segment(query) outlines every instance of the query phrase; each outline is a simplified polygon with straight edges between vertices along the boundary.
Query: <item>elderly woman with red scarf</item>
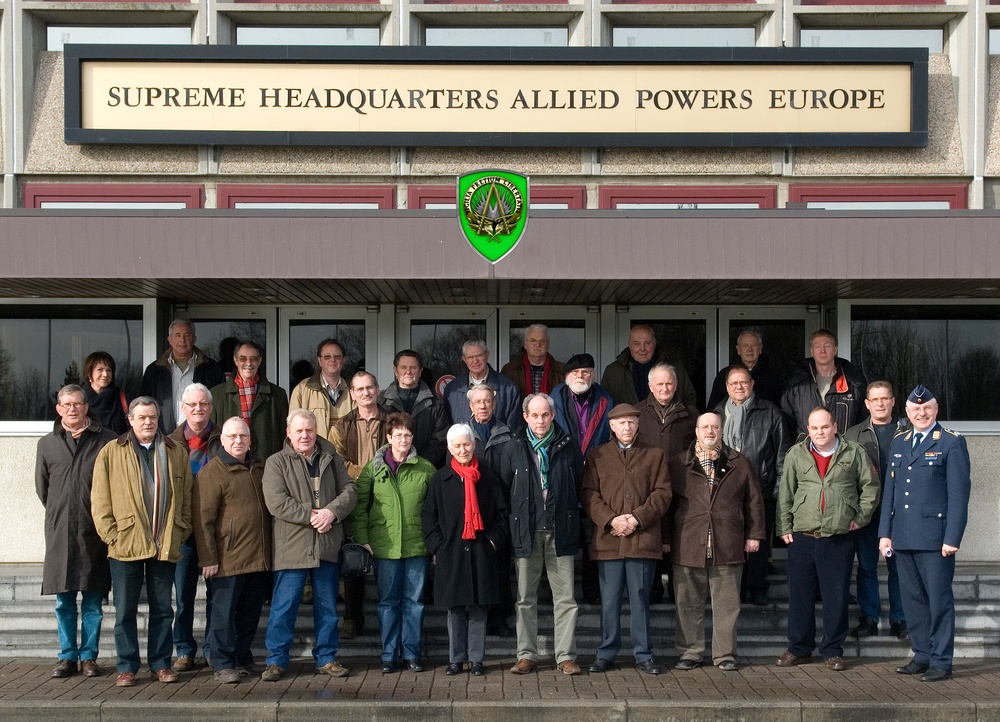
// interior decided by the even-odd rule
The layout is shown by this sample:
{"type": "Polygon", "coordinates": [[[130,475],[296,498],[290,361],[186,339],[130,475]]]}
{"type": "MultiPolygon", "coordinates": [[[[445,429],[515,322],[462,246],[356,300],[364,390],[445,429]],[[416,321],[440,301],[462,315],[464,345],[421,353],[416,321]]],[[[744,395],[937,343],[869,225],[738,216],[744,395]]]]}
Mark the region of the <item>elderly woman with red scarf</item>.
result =
{"type": "Polygon", "coordinates": [[[500,572],[497,562],[497,551],[508,539],[507,509],[499,477],[475,456],[474,431],[466,424],[455,424],[447,431],[449,458],[445,466],[432,477],[422,515],[426,546],[434,557],[435,571],[434,602],[448,609],[449,659],[446,675],[453,676],[462,672],[466,661],[471,662],[470,673],[475,676],[485,676],[484,656],[488,605],[500,602],[499,589],[500,572]]]}

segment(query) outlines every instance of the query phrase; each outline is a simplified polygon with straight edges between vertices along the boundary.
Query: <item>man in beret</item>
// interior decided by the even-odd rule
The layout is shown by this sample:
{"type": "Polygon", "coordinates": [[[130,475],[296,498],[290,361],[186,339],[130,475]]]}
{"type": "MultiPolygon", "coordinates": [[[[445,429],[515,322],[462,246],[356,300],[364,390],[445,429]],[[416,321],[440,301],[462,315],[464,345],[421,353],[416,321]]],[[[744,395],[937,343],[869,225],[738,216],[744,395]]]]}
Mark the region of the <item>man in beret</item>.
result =
{"type": "Polygon", "coordinates": [[[591,557],[597,562],[601,597],[601,640],[594,663],[589,666],[590,673],[604,673],[614,668],[614,661],[621,645],[621,609],[623,592],[627,589],[629,597],[633,653],[637,669],[648,674],[661,674],[662,668],[653,655],[649,595],[656,564],[665,548],[660,523],[670,506],[671,488],[666,458],[660,449],[637,441],[639,411],[629,404],[619,404],[608,414],[614,439],[591,451],[586,458],[581,504],[593,523],[593,537],[590,545],[591,557]]]}
{"type": "Polygon", "coordinates": [[[920,674],[923,681],[941,681],[951,677],[955,629],[955,611],[952,587],[956,554],[959,549],[966,525],[971,484],[969,451],[964,437],[937,424],[938,402],[930,390],[919,384],[907,398],[906,409],[912,428],[894,438],[890,450],[889,467],[884,484],[883,507],[879,530],[880,550],[884,556],[896,555],[904,613],[907,622],[913,654],[911,661],[895,671],[909,675],[920,674]]]}

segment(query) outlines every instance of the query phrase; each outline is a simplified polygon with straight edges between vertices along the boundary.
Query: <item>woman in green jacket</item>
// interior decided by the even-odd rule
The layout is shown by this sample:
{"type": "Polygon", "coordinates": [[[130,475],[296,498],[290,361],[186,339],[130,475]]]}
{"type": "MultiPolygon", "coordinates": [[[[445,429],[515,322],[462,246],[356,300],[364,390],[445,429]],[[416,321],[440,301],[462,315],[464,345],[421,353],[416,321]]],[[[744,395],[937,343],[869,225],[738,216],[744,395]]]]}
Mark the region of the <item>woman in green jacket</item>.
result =
{"type": "Polygon", "coordinates": [[[382,424],[389,443],[377,450],[373,459],[363,469],[357,481],[358,501],[350,520],[355,540],[370,550],[375,560],[375,570],[379,601],[376,609],[382,637],[382,673],[387,674],[398,670],[398,649],[402,646],[402,658],[409,671],[423,672],[421,642],[424,607],[423,596],[429,558],[422,527],[421,512],[434,468],[429,462],[418,456],[412,447],[415,428],[414,418],[404,413],[391,413],[382,424]]]}

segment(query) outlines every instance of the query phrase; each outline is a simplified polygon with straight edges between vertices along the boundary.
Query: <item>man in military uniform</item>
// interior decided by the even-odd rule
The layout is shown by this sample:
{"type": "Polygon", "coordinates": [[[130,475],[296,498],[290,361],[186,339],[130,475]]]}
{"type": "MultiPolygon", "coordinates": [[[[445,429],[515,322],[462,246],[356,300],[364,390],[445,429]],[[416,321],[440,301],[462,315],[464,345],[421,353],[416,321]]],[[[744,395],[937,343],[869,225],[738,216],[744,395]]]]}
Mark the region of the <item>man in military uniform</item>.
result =
{"type": "Polygon", "coordinates": [[[879,530],[882,555],[896,554],[904,612],[914,655],[910,662],[896,669],[900,674],[920,674],[923,681],[941,681],[951,677],[955,630],[955,612],[952,585],[955,561],[966,525],[971,484],[969,455],[965,438],[937,424],[938,403],[932,392],[919,384],[907,398],[906,412],[913,429],[895,437],[890,450],[890,464],[885,482],[883,500],[884,507],[879,530]]]}

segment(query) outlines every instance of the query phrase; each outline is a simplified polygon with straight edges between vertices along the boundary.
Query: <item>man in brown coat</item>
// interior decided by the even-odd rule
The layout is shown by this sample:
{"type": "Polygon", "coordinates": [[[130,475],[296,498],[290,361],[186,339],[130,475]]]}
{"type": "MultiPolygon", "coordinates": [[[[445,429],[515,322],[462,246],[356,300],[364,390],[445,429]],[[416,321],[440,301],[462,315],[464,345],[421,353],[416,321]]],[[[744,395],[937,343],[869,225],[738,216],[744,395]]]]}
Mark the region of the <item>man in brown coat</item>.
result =
{"type": "Polygon", "coordinates": [[[555,360],[549,352],[550,342],[548,328],[542,324],[534,324],[525,328],[524,350],[516,355],[502,367],[500,373],[513,381],[518,388],[522,398],[533,393],[544,393],[551,394],[553,389],[563,381],[563,364],[555,360]]]}
{"type": "Polygon", "coordinates": [[[594,662],[588,669],[593,673],[603,673],[614,667],[614,660],[621,646],[621,604],[623,592],[627,586],[631,613],[631,636],[637,669],[650,674],[660,674],[662,669],[653,656],[649,614],[649,594],[656,563],[663,553],[661,521],[670,506],[671,490],[666,458],[661,450],[636,441],[639,413],[632,405],[620,404],[608,414],[614,439],[591,451],[587,457],[583,482],[582,504],[594,525],[590,556],[597,562],[602,604],[601,617],[602,639],[594,662]]]}
{"type": "Polygon", "coordinates": [[[757,551],[764,536],[764,511],[760,487],[747,458],[722,444],[722,419],[717,413],[709,412],[698,417],[695,442],[690,448],[670,460],[670,476],[672,480],[673,506],[668,522],[673,560],[673,578],[677,610],[676,640],[680,659],[674,668],[689,671],[700,666],[705,649],[705,604],[711,590],[713,630],[712,643],[713,664],[725,671],[736,671],[736,630],[740,609],[740,584],[745,554],[757,551]]]}

